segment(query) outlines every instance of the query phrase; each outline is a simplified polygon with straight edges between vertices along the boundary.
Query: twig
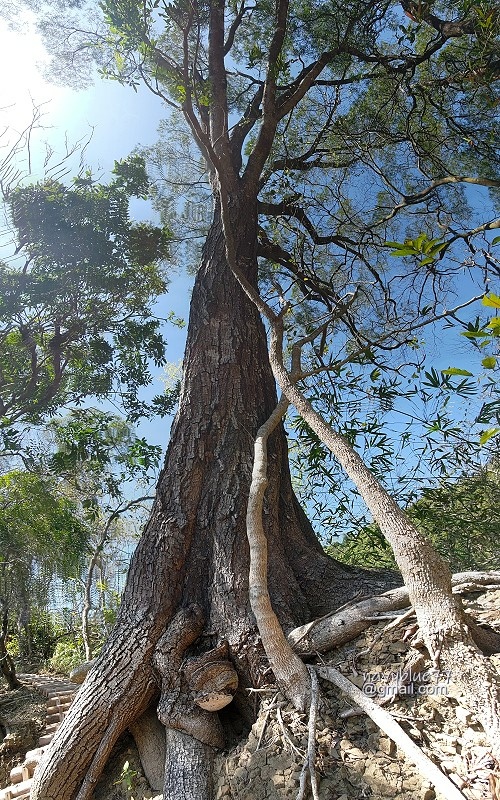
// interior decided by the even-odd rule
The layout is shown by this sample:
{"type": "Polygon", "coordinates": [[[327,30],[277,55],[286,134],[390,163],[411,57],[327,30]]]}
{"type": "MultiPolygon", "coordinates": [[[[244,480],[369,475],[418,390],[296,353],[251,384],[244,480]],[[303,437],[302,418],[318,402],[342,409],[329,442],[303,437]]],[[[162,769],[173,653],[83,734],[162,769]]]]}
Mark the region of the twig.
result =
{"type": "Polygon", "coordinates": [[[308,771],[307,768],[307,757],[304,761],[301,772],[299,786],[299,791],[296,800],[303,800],[305,795],[306,783],[308,771]]]}
{"type": "Polygon", "coordinates": [[[270,713],[270,709],[268,709],[265,714],[263,722],[262,729],[260,733],[256,748],[256,751],[258,751],[262,742],[267,725],[270,713]]]}
{"type": "Polygon", "coordinates": [[[395,619],[391,622],[387,624],[383,630],[385,632],[395,628],[415,614],[413,606],[411,607],[401,614],[395,619]]]}
{"type": "Polygon", "coordinates": [[[293,751],[303,759],[305,758],[305,755],[295,744],[288,733],[285,726],[280,708],[278,708],[277,713],[277,718],[279,723],[285,740],[291,747],[293,751]]]}
{"type": "Polygon", "coordinates": [[[318,680],[316,672],[313,668],[308,668],[311,678],[311,702],[308,726],[308,762],[313,800],[319,800],[316,771],[315,769],[316,753],[316,727],[317,713],[319,694],[319,689],[318,680]]]}

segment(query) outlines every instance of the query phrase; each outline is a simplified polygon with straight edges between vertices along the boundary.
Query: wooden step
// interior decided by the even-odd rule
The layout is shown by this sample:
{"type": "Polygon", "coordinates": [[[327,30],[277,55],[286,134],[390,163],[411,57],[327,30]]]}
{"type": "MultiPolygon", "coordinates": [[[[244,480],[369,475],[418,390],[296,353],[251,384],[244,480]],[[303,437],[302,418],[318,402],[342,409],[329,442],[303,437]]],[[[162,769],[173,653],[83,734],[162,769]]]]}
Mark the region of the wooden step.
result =
{"type": "Polygon", "coordinates": [[[38,742],[39,746],[39,747],[43,747],[47,746],[51,742],[53,738],[53,734],[52,733],[50,734],[45,734],[40,737],[38,742]]]}
{"type": "Polygon", "coordinates": [[[41,684],[34,684],[33,687],[44,696],[49,698],[54,696],[68,694],[72,694],[75,690],[75,686],[71,684],[64,684],[48,684],[47,685],[41,684]]]}
{"type": "Polygon", "coordinates": [[[45,724],[48,725],[56,723],[59,724],[61,723],[66,715],[68,709],[48,714],[45,719],[45,724]]]}
{"type": "Polygon", "coordinates": [[[0,800],[21,800],[29,797],[32,783],[32,776],[36,767],[73,701],[79,689],[79,685],[62,680],[55,680],[48,676],[26,674],[19,677],[23,682],[37,690],[47,698],[46,707],[47,711],[44,734],[39,738],[38,747],[26,753],[24,763],[13,768],[10,773],[11,785],[0,791],[0,800]]]}
{"type": "Polygon", "coordinates": [[[29,796],[32,780],[30,779],[17,784],[12,785],[0,792],[0,800],[17,800],[17,798],[23,798],[29,796]]]}
{"type": "Polygon", "coordinates": [[[10,780],[12,784],[22,783],[20,782],[27,780],[33,776],[30,774],[30,770],[24,765],[19,765],[11,769],[10,774],[10,780]]]}
{"type": "Polygon", "coordinates": [[[45,729],[44,733],[47,734],[54,734],[60,725],[60,721],[57,721],[52,723],[48,724],[45,725],[45,729]]]}
{"type": "Polygon", "coordinates": [[[60,697],[53,697],[48,700],[46,705],[47,707],[47,711],[51,713],[55,710],[61,710],[66,711],[70,706],[74,699],[74,695],[69,695],[65,695],[60,697]]]}
{"type": "Polygon", "coordinates": [[[27,752],[25,758],[24,764],[26,764],[29,769],[31,765],[37,765],[41,759],[45,751],[45,747],[38,747],[27,752]]]}

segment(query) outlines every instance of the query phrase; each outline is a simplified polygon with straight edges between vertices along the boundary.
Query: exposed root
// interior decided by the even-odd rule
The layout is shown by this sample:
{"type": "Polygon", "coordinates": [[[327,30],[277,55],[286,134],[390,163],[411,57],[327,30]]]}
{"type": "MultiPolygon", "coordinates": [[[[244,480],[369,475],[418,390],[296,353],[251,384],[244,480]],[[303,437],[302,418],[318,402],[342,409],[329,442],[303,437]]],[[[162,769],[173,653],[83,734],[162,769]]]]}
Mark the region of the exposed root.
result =
{"type": "Polygon", "coordinates": [[[257,434],[254,447],[254,460],[247,512],[247,536],[250,548],[249,591],[250,604],[255,617],[265,652],[280,688],[297,710],[304,711],[309,701],[309,678],[307,670],[302,661],[292,649],[285,636],[279,621],[272,607],[268,589],[267,541],[263,525],[263,503],[267,482],[267,442],[270,435],[281,420],[288,406],[288,401],[281,400],[271,416],[260,428],[257,434]]]}
{"type": "Polygon", "coordinates": [[[122,728],[121,720],[115,720],[110,723],[103,736],[86,774],[80,789],[75,800],[89,800],[94,789],[104,768],[110,752],[113,743],[117,738],[122,728]]]}
{"type": "MultiPolygon", "coordinates": [[[[288,634],[288,640],[295,652],[303,656],[327,652],[355,638],[374,622],[383,619],[386,614],[407,608],[409,604],[409,595],[406,587],[399,587],[383,594],[351,603],[332,613],[293,630],[288,634]]],[[[484,591],[488,588],[497,588],[500,584],[500,571],[459,573],[452,576],[453,594],[460,594],[472,591],[484,591]]],[[[500,635],[472,623],[469,625],[471,635],[479,648],[487,655],[500,651],[500,635]]],[[[395,619],[390,625],[398,626],[414,612],[411,608],[395,619]]]]}

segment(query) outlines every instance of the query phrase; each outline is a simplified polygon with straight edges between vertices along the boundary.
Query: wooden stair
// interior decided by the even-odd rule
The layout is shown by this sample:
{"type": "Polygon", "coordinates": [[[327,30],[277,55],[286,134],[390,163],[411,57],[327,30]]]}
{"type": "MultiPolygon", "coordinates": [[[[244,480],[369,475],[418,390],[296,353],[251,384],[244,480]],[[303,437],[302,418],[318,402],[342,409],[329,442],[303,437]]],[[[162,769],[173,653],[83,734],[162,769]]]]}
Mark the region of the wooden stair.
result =
{"type": "Polygon", "coordinates": [[[33,774],[36,767],[73,701],[80,686],[67,680],[33,674],[23,674],[18,677],[22,683],[35,689],[47,698],[47,708],[46,725],[44,733],[40,736],[37,748],[27,752],[23,764],[14,767],[10,773],[11,784],[0,791],[0,800],[20,800],[24,798],[29,798],[33,774]]]}

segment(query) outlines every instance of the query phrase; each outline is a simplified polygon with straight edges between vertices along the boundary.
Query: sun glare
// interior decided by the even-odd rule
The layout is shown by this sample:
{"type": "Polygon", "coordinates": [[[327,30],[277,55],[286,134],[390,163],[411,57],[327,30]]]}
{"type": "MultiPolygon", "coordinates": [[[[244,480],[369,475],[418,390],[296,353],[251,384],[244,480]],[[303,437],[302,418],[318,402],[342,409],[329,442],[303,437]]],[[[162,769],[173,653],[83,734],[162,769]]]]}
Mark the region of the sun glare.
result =
{"type": "Polygon", "coordinates": [[[44,79],[42,73],[43,64],[47,62],[48,57],[40,38],[30,25],[28,17],[22,26],[23,32],[19,32],[9,29],[5,22],[0,21],[0,72],[2,79],[0,94],[0,130],[11,129],[13,134],[24,129],[31,121],[33,105],[46,104],[47,110],[54,111],[66,93],[64,89],[48,84],[44,79]]]}

